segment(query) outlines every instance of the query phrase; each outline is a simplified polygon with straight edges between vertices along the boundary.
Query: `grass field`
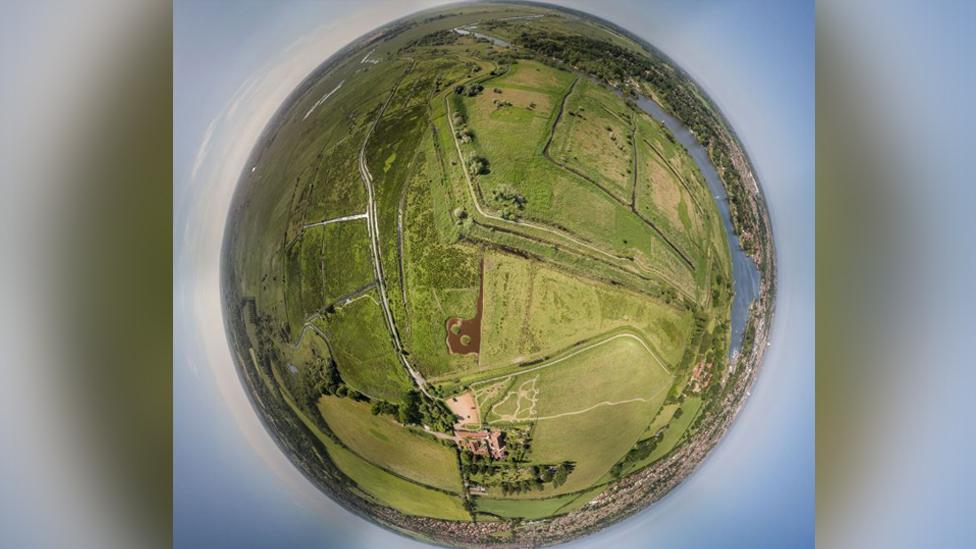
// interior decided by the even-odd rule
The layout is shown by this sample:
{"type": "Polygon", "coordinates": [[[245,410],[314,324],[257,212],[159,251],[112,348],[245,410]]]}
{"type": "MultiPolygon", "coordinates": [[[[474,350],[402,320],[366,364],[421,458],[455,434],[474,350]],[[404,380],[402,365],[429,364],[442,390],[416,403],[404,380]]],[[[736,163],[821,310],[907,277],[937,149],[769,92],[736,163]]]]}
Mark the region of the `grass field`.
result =
{"type": "Polygon", "coordinates": [[[460,498],[400,478],[364,460],[351,451],[324,434],[314,422],[304,414],[287,392],[282,390],[281,394],[288,406],[305,426],[325,445],[329,456],[342,473],[355,483],[360,490],[382,504],[390,506],[406,514],[453,520],[470,520],[470,515],[464,508],[460,498]]]}
{"type": "Polygon", "coordinates": [[[491,199],[499,192],[516,192],[525,198],[520,215],[530,220],[561,229],[588,240],[609,253],[638,258],[640,265],[655,265],[653,269],[690,296],[695,294],[695,284],[691,272],[676,254],[630,209],[592,183],[560,167],[542,154],[563,102],[575,79],[572,74],[529,61],[519,61],[505,75],[485,81],[486,91],[472,98],[453,99],[458,111],[475,133],[475,140],[464,148],[464,154],[479,154],[490,160],[490,173],[477,176],[477,185],[489,208],[501,211],[506,205],[491,199]],[[498,107],[494,100],[506,100],[506,94],[513,97],[511,106],[498,107]]]}
{"type": "Polygon", "coordinates": [[[555,129],[553,140],[549,153],[555,160],[583,173],[609,190],[619,199],[630,203],[633,189],[633,151],[631,119],[634,115],[616,95],[584,78],[579,80],[567,99],[564,113],[555,129]]]}
{"type": "Polygon", "coordinates": [[[691,314],[614,287],[584,280],[515,256],[493,253],[485,256],[485,304],[481,363],[483,367],[493,367],[534,358],[552,353],[600,333],[626,326],[636,329],[663,358],[669,365],[678,361],[689,337],[691,325],[691,314]]]}
{"type": "Polygon", "coordinates": [[[545,495],[563,494],[588,488],[604,475],[633,445],[661,406],[671,385],[672,377],[653,356],[637,337],[630,334],[618,334],[553,360],[501,378],[490,379],[471,386],[477,391],[481,385],[490,386],[510,378],[511,386],[502,398],[482,413],[489,422],[502,423],[535,421],[531,457],[534,463],[558,463],[568,460],[576,462],[576,467],[566,483],[555,490],[547,489],[545,495]]]}
{"type": "Polygon", "coordinates": [[[324,288],[320,307],[333,302],[373,281],[374,277],[369,254],[369,239],[365,222],[361,219],[330,224],[322,227],[324,231],[324,242],[321,260],[324,272],[324,288]]]}
{"type": "Polygon", "coordinates": [[[314,360],[330,359],[330,353],[327,344],[315,331],[310,328],[306,328],[299,334],[302,334],[297,347],[289,345],[284,348],[288,350],[288,358],[290,363],[300,367],[309,363],[314,360]]]}
{"type": "Polygon", "coordinates": [[[577,493],[543,499],[506,499],[482,497],[476,500],[478,512],[489,513],[504,518],[520,518],[528,520],[534,520],[555,515],[559,511],[575,502],[580,497],[577,493]]]}
{"type": "Polygon", "coordinates": [[[605,406],[611,406],[637,400],[655,401],[670,388],[671,375],[639,338],[629,333],[620,333],[571,351],[550,361],[521,370],[517,373],[471,385],[476,389],[485,384],[494,384],[511,379],[511,386],[507,394],[490,409],[481,409],[488,423],[528,421],[564,415],[578,415],[605,406]]]}
{"type": "Polygon", "coordinates": [[[641,438],[653,436],[666,427],[667,427],[675,411],[679,408],[679,404],[668,404],[663,406],[648,427],[641,438]]]}
{"type": "Polygon", "coordinates": [[[682,413],[679,418],[670,419],[664,435],[652,453],[646,458],[632,464],[624,470],[623,475],[629,474],[651,464],[670,453],[682,439],[701,407],[702,401],[700,397],[688,397],[680,407],[682,413]]]}
{"type": "Polygon", "coordinates": [[[351,387],[369,396],[393,402],[400,401],[406,392],[412,387],[411,382],[397,358],[388,335],[383,329],[384,322],[375,289],[340,308],[326,320],[316,320],[316,324],[320,325],[329,336],[342,379],[351,387]]]}
{"type": "Polygon", "coordinates": [[[450,191],[445,184],[441,163],[429,132],[422,144],[423,160],[411,179],[404,216],[404,264],[407,301],[407,317],[405,341],[419,370],[425,375],[432,376],[466,370],[477,364],[477,357],[450,355],[445,342],[445,321],[452,316],[470,318],[474,313],[480,279],[480,249],[457,242],[457,228],[451,219],[450,191]]]}
{"type": "Polygon", "coordinates": [[[658,226],[690,256],[699,257],[702,253],[707,220],[711,222],[701,205],[708,198],[704,186],[695,179],[695,174],[685,168],[684,158],[687,154],[662,136],[664,130],[654,121],[644,116],[638,118],[636,143],[638,176],[635,191],[635,204],[639,212],[658,226]],[[669,147],[665,148],[663,143],[667,143],[669,147]]]}
{"type": "Polygon", "coordinates": [[[445,446],[426,436],[411,431],[386,416],[375,416],[371,413],[369,405],[345,398],[323,396],[318,402],[319,409],[330,427],[344,444],[366,460],[420,483],[444,490],[460,492],[461,483],[454,449],[445,446]]]}
{"type": "Polygon", "coordinates": [[[364,491],[378,500],[407,514],[452,520],[470,520],[470,514],[465,510],[459,497],[449,495],[399,478],[369,463],[337,444],[331,442],[327,444],[330,457],[342,471],[364,491]]]}

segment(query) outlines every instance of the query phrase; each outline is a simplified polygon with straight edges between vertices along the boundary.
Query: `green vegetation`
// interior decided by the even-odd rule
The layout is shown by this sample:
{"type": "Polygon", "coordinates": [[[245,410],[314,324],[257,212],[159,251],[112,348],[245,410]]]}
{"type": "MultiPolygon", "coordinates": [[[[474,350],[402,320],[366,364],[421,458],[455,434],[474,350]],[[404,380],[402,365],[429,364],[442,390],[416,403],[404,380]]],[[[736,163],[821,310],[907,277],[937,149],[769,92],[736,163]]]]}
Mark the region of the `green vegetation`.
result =
{"type": "Polygon", "coordinates": [[[323,266],[325,282],[323,291],[319,296],[320,308],[324,304],[333,304],[339,299],[352,293],[373,281],[373,273],[369,257],[369,240],[365,224],[362,220],[348,221],[324,226],[325,237],[321,260],[323,266]]]}
{"type": "Polygon", "coordinates": [[[677,362],[689,337],[692,319],[691,314],[652,300],[642,299],[626,291],[587,280],[513,256],[502,254],[486,255],[485,309],[483,323],[482,364],[499,366],[516,361],[530,361],[616,328],[629,327],[637,330],[668,364],[677,362]]]}
{"type": "Polygon", "coordinates": [[[616,477],[623,476],[651,464],[670,453],[687,433],[701,406],[702,400],[697,397],[689,397],[675,412],[668,425],[666,431],[660,431],[650,438],[642,440],[618,463],[614,467],[612,474],[616,477]]]}
{"type": "Polygon", "coordinates": [[[391,474],[361,458],[337,444],[327,444],[330,457],[342,472],[348,476],[357,486],[376,499],[407,514],[453,520],[469,520],[470,516],[460,498],[407,481],[391,474]]]}
{"type": "Polygon", "coordinates": [[[341,376],[350,387],[370,397],[394,402],[402,400],[411,387],[410,380],[398,361],[388,336],[378,329],[384,323],[376,292],[371,290],[336,310],[325,318],[314,321],[328,334],[341,376]]]}
{"type": "Polygon", "coordinates": [[[633,142],[631,118],[635,116],[620,98],[586,79],[581,79],[567,98],[563,115],[556,128],[549,153],[555,160],[584,174],[604,187],[620,200],[630,203],[633,186],[633,142]]]}
{"type": "MultiPolygon", "coordinates": [[[[665,66],[666,61],[661,57],[614,44],[608,40],[591,38],[580,34],[539,33],[522,33],[516,41],[521,46],[534,52],[542,59],[555,59],[572,65],[607,82],[623,83],[636,79],[643,83],[634,93],[647,89],[692,130],[705,148],[710,150],[713,163],[718,167],[729,192],[731,214],[738,234],[761,234],[761,219],[749,205],[749,192],[732,159],[733,153],[725,123],[702,98],[703,94],[686,76],[665,66]]],[[[759,244],[749,237],[743,245],[748,252],[753,252],[759,244]]]]}
{"type": "MultiPolygon", "coordinates": [[[[392,23],[339,53],[301,85],[267,128],[243,175],[228,223],[223,290],[234,357],[257,412],[292,460],[317,486],[384,525],[445,544],[466,540],[523,545],[578,535],[574,522],[537,538],[547,518],[574,512],[604,512],[592,527],[616,517],[614,482],[647,469],[717,425],[732,392],[744,386],[728,367],[732,270],[723,221],[696,163],[668,130],[636,108],[634,94],[646,93],[684,121],[702,138],[728,186],[735,223],[751,252],[769,243],[760,204],[744,185],[747,163],[721,117],[689,79],[662,57],[611,26],[539,6],[476,3],[452,7],[392,23]],[[454,31],[466,29],[509,40],[511,47],[454,31]],[[598,507],[585,504],[606,491],[598,507]]],[[[746,330],[745,349],[764,335],[754,317],[746,330]]],[[[666,490],[668,479],[652,477],[640,490],[666,490]]]]}
{"type": "Polygon", "coordinates": [[[446,447],[429,436],[414,432],[386,417],[372,415],[369,405],[349,399],[333,397],[322,397],[318,406],[327,423],[344,445],[368,461],[419,483],[458,493],[461,488],[455,453],[451,448],[446,447]]]}
{"type": "MultiPolygon", "coordinates": [[[[581,497],[577,494],[570,494],[566,495],[542,499],[513,499],[477,498],[477,510],[481,513],[486,513],[505,518],[520,518],[528,520],[535,520],[550,517],[571,510],[570,505],[581,497]]],[[[583,501],[580,505],[587,502],[583,501]]]]}

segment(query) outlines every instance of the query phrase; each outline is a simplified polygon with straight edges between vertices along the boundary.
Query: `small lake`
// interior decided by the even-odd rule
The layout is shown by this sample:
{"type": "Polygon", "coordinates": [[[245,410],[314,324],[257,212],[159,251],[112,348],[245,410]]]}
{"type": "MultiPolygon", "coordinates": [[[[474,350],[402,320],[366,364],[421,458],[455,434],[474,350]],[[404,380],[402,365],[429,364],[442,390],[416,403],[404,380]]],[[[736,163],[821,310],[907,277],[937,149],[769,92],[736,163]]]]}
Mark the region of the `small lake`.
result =
{"type": "Polygon", "coordinates": [[[689,129],[650,98],[641,96],[637,101],[637,105],[654,119],[665,125],[672,133],[677,141],[685,147],[699,168],[707,183],[711,194],[717,205],[728,239],[732,264],[734,294],[731,315],[732,338],[729,351],[730,356],[740,351],[750,305],[759,296],[760,282],[760,275],[757,265],[741,248],[730,218],[727,196],[723,185],[706,151],[696,139],[689,129]]]}

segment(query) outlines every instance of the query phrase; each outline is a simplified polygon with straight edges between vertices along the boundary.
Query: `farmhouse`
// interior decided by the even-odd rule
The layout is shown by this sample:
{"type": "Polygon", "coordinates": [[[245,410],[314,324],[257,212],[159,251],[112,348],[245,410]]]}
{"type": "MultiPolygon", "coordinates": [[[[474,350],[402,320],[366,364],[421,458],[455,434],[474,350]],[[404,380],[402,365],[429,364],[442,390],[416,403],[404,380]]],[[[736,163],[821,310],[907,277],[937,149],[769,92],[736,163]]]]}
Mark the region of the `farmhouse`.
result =
{"type": "Polygon", "coordinates": [[[504,444],[504,435],[501,431],[495,430],[467,431],[459,430],[456,433],[456,439],[460,448],[468,450],[475,455],[488,456],[490,455],[492,459],[499,460],[506,458],[506,448],[504,444]]]}

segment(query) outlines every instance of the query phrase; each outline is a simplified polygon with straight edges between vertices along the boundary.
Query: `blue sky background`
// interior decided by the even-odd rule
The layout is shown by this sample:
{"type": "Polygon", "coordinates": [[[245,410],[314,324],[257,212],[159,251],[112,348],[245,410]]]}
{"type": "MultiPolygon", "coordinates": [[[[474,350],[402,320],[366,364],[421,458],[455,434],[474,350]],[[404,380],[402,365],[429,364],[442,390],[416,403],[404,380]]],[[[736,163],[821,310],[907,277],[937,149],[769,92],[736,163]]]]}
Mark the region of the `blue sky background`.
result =
{"type": "MultiPolygon", "coordinates": [[[[397,547],[417,544],[377,528],[345,511],[305,481],[276,448],[248,404],[233,369],[220,315],[217,279],[218,253],[227,207],[244,160],[275,108],[308,72],[346,43],[383,23],[439,2],[377,0],[320,2],[176,2],[174,18],[174,535],[178,547],[397,547]]],[[[619,525],[573,544],[580,547],[804,547],[814,545],[814,283],[814,11],[812,2],[746,1],[634,1],[564,2],[622,25],[666,52],[708,91],[738,132],[756,166],[771,209],[780,267],[778,305],[765,367],[735,425],[698,471],[659,503],[619,525]]]]}

